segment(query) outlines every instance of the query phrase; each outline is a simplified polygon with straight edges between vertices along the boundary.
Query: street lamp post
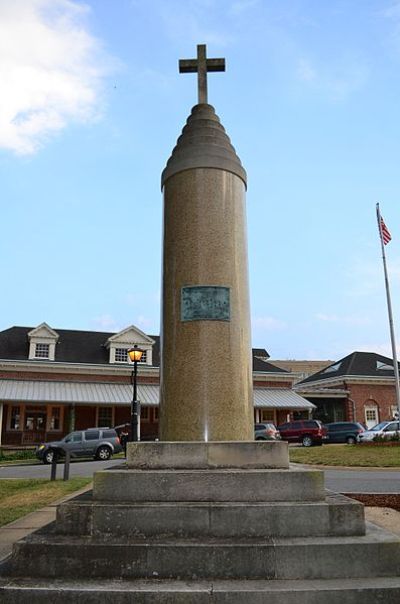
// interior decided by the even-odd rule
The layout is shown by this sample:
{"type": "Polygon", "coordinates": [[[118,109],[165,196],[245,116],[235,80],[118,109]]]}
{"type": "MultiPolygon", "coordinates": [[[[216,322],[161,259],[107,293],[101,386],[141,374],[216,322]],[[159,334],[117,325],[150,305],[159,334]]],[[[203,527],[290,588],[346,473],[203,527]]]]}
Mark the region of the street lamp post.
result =
{"type": "Polygon", "coordinates": [[[140,419],[140,402],[137,397],[137,364],[141,359],[144,351],[138,348],[135,344],[133,348],[128,350],[128,354],[131,361],[134,365],[134,369],[132,373],[133,395],[132,403],[131,408],[131,441],[139,441],[140,419]]]}

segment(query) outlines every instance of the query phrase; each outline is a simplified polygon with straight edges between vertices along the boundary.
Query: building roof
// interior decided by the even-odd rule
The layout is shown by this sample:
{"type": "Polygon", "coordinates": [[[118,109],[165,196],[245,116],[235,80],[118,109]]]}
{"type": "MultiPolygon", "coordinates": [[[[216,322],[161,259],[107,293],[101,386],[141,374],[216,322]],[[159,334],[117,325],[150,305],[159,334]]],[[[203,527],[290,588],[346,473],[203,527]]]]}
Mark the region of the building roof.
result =
{"type": "Polygon", "coordinates": [[[349,355],[333,363],[324,369],[304,379],[296,384],[296,388],[308,384],[339,378],[343,379],[353,377],[394,378],[394,371],[393,360],[389,358],[373,352],[361,352],[355,351],[349,355]]]}
{"type": "MultiPolygon", "coordinates": [[[[106,347],[106,343],[116,333],[112,332],[104,332],[77,330],[69,330],[54,328],[59,337],[56,347],[55,362],[66,363],[75,363],[109,365],[109,351],[106,347]]],[[[30,327],[15,326],[0,332],[0,360],[16,360],[23,361],[28,360],[29,344],[28,334],[34,328],[30,327]]],[[[252,350],[253,356],[253,371],[288,374],[288,372],[265,361],[258,357],[268,358],[268,352],[264,349],[257,348],[252,350]]],[[[158,367],[160,363],[160,337],[152,334],[150,338],[154,340],[154,344],[152,348],[152,365],[158,367]]],[[[44,364],[49,361],[45,359],[35,360],[36,363],[44,364]]]]}
{"type": "MultiPolygon", "coordinates": [[[[59,339],[56,346],[56,351],[55,362],[67,363],[109,364],[109,352],[106,346],[106,341],[116,333],[107,332],[85,331],[74,330],[54,329],[59,335],[59,339]]],[[[28,360],[29,345],[28,334],[32,329],[32,327],[19,327],[15,326],[0,332],[0,359],[7,360],[28,360]]],[[[153,349],[153,365],[159,366],[159,336],[150,336],[155,342],[153,349]]],[[[39,360],[40,364],[47,360],[39,360]]]]}
{"type": "Polygon", "coordinates": [[[301,396],[289,389],[283,388],[254,388],[253,392],[254,402],[254,407],[259,408],[294,409],[310,410],[316,408],[315,405],[301,396]]]}
{"type": "MultiPolygon", "coordinates": [[[[32,402],[69,404],[67,403],[112,405],[118,404],[130,406],[132,398],[132,386],[128,384],[75,382],[3,379],[0,382],[0,400],[7,402],[32,402]]],[[[316,406],[289,389],[255,388],[253,396],[255,408],[311,409],[316,406]]],[[[159,386],[138,383],[137,388],[138,398],[143,405],[154,406],[159,405],[159,386]]]]}

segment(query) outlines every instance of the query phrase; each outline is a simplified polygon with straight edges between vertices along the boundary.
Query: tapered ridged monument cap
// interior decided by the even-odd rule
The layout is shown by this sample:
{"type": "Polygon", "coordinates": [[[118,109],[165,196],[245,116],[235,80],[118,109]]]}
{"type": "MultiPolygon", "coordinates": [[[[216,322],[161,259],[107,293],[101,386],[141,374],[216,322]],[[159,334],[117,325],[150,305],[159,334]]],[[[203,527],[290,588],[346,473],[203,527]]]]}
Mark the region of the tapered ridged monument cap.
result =
{"type": "Polygon", "coordinates": [[[205,103],[194,105],[191,113],[162,174],[161,183],[161,189],[170,177],[180,172],[196,168],[207,168],[225,170],[238,176],[247,187],[247,178],[246,173],[227,134],[218,117],[213,106],[205,103]]]}

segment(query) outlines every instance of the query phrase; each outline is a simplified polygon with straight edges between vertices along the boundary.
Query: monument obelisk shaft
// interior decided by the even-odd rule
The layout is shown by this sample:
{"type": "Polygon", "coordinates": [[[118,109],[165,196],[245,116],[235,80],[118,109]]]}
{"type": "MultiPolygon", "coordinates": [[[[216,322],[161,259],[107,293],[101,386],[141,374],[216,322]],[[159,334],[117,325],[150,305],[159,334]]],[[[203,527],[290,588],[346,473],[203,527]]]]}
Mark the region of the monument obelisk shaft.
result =
{"type": "Polygon", "coordinates": [[[180,71],[185,72],[198,71],[199,103],[194,108],[162,175],[164,198],[163,282],[162,293],[160,438],[165,441],[199,441],[254,440],[251,354],[245,203],[246,174],[212,106],[207,104],[207,72],[224,70],[224,59],[206,59],[205,45],[198,47],[198,60],[180,61],[180,71]]]}

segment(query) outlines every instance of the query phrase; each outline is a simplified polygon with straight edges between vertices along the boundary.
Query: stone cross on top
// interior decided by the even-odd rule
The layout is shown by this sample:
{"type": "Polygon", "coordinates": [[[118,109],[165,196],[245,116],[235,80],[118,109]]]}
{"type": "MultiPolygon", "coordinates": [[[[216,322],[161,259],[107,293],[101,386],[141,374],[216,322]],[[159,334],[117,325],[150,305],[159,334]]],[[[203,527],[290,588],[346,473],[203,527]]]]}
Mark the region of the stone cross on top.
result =
{"type": "Polygon", "coordinates": [[[179,60],[179,73],[189,73],[198,72],[198,102],[199,104],[208,102],[207,97],[207,71],[225,71],[225,59],[221,58],[207,59],[206,54],[206,44],[202,45],[197,45],[197,59],[179,60]]]}

